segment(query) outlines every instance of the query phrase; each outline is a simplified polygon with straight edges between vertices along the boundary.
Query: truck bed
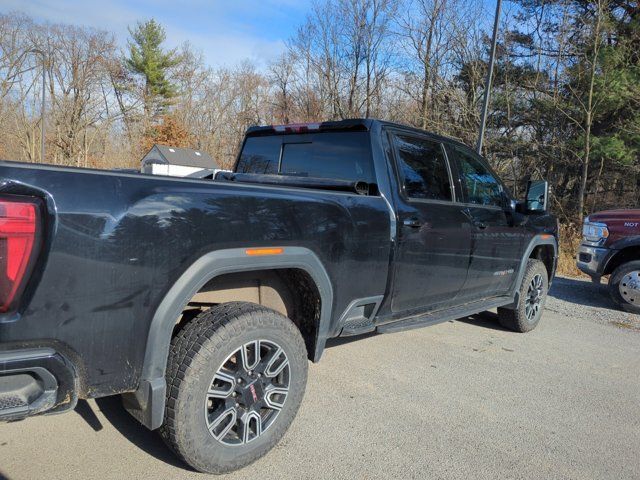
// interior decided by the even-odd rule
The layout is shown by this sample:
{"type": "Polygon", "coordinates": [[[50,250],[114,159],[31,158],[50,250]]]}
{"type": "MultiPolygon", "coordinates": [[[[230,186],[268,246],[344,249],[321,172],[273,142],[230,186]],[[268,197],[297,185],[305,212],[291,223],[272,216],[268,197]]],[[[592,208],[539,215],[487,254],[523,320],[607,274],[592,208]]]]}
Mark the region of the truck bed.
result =
{"type": "Polygon", "coordinates": [[[177,178],[6,162],[0,162],[1,193],[42,197],[46,205],[44,247],[24,295],[23,306],[17,312],[0,315],[0,342],[3,348],[54,347],[78,365],[81,396],[95,397],[135,390],[138,386],[150,323],[155,312],[170,288],[192,263],[208,252],[224,249],[260,247],[303,247],[313,252],[323,264],[332,283],[341,285],[334,291],[332,312],[344,312],[350,300],[385,293],[391,249],[389,209],[383,198],[346,192],[177,178]]]}

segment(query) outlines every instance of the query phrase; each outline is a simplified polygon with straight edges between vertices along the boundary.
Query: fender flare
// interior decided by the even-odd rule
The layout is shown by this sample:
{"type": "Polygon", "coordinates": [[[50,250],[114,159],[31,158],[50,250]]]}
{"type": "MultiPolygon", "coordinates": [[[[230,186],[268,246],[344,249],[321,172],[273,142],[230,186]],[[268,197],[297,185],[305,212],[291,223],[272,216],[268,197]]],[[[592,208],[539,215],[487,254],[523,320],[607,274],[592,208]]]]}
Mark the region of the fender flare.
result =
{"type": "Polygon", "coordinates": [[[284,247],[282,253],[275,255],[253,256],[247,255],[245,248],[224,249],[207,253],[195,261],[178,279],[169,290],[155,312],[150,324],[139,386],[137,390],[123,397],[125,406],[132,415],[150,429],[160,428],[163,420],[166,386],[165,374],[173,330],[177,319],[191,298],[208,282],[214,278],[223,274],[270,269],[299,268],[309,274],[315,283],[321,298],[321,311],[316,333],[315,351],[313,353],[313,361],[318,361],[322,354],[328,335],[333,305],[333,290],[329,276],[317,256],[309,249],[302,247],[284,247]]]}
{"type": "Polygon", "coordinates": [[[636,235],[632,236],[626,237],[616,241],[612,244],[606,247],[609,251],[603,260],[601,270],[603,272],[607,271],[612,260],[624,249],[636,247],[640,247],[640,236],[636,235]]]}
{"type": "Polygon", "coordinates": [[[506,307],[515,307],[518,301],[518,292],[524,276],[528,260],[536,247],[543,245],[552,245],[554,253],[553,255],[554,263],[549,281],[551,281],[555,273],[558,255],[558,243],[556,237],[550,234],[538,234],[531,239],[527,247],[521,260],[516,281],[514,285],[512,295],[514,300],[512,304],[506,307]]]}

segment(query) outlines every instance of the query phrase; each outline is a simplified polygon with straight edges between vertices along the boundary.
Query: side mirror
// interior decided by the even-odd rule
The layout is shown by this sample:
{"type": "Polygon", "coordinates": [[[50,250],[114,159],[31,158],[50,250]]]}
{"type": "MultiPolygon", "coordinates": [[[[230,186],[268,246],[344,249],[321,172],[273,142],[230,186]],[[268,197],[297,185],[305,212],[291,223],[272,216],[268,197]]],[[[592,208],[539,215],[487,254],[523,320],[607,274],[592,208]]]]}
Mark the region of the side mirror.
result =
{"type": "Polygon", "coordinates": [[[527,212],[540,212],[538,213],[546,212],[548,207],[549,187],[548,182],[544,180],[538,180],[534,181],[528,181],[525,204],[527,212]]]}

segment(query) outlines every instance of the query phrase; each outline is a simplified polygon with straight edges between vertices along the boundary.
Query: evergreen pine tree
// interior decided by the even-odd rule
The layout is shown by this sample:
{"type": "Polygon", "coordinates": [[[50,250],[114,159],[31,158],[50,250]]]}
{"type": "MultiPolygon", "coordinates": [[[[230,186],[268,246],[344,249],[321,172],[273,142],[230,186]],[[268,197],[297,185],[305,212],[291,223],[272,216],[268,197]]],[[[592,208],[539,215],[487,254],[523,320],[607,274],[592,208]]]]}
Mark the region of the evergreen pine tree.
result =
{"type": "Polygon", "coordinates": [[[129,28],[129,32],[132,38],[128,43],[129,57],[125,59],[126,66],[132,73],[143,76],[144,82],[144,94],[145,114],[152,116],[156,116],[164,112],[172,99],[177,93],[176,87],[169,79],[169,70],[179,64],[180,58],[175,49],[167,51],[163,50],[162,45],[166,38],[164,28],[153,19],[144,22],[138,22],[134,29],[129,28]]]}

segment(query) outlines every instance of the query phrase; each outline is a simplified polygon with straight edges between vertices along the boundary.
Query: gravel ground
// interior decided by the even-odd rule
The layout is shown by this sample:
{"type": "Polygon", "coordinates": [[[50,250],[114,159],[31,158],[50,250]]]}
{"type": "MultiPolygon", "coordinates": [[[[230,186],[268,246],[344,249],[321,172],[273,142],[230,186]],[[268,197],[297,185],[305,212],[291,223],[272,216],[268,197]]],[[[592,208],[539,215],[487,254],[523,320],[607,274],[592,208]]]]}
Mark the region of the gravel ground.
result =
{"type": "MultiPolygon", "coordinates": [[[[531,333],[517,334],[500,328],[492,312],[417,330],[331,342],[321,362],[310,366],[308,387],[299,415],[282,441],[270,454],[243,470],[218,478],[231,479],[408,479],[640,479],[640,415],[640,334],[637,319],[612,309],[605,291],[581,280],[560,278],[555,281],[542,323],[531,333]]],[[[172,455],[156,434],[137,424],[122,408],[117,397],[79,403],[76,411],[61,415],[42,417],[0,426],[0,477],[13,480],[38,478],[103,480],[129,478],[203,479],[211,477],[194,472],[172,455]]]]}
{"type": "Polygon", "coordinates": [[[549,297],[545,309],[564,316],[570,316],[590,319],[600,323],[611,324],[621,328],[640,330],[640,315],[628,313],[619,310],[611,299],[605,279],[602,284],[596,285],[586,278],[556,277],[553,282],[549,297]]]}

